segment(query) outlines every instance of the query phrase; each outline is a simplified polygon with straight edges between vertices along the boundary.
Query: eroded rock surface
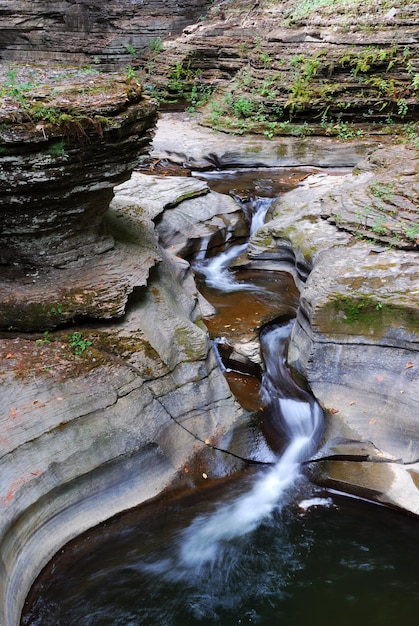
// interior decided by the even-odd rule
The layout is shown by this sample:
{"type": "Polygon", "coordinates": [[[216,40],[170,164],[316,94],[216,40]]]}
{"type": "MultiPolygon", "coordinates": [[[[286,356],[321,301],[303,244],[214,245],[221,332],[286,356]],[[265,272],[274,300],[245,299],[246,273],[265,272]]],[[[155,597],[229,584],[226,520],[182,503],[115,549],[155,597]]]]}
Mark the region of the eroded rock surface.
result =
{"type": "MultiPolygon", "coordinates": [[[[107,217],[113,235],[124,231],[132,246],[133,261],[140,266],[149,256],[151,246],[159,261],[149,274],[146,285],[135,290],[126,314],[118,324],[98,324],[26,336],[8,335],[0,339],[2,406],[0,449],[1,505],[0,623],[8,626],[18,623],[20,611],[30,586],[42,567],[63,544],[84,530],[123,510],[151,498],[176,481],[201,480],[203,470],[209,475],[222,470],[215,453],[207,444],[217,444],[237,421],[243,421],[245,414],[235,401],[211,351],[207,332],[201,321],[198,296],[188,263],[165,250],[158,243],[152,216],[181,201],[187,190],[179,191],[173,183],[171,193],[163,184],[151,208],[136,197],[138,182],[134,177],[131,189],[122,184],[107,217]],[[199,473],[192,458],[201,451],[199,473]]],[[[190,179],[195,192],[208,193],[206,185],[190,179]]],[[[232,457],[234,468],[240,467],[239,459],[232,457]]]]}
{"type": "Polygon", "coordinates": [[[241,0],[233,3],[215,2],[209,10],[205,20],[184,30],[183,35],[164,43],[164,50],[152,60],[150,71],[146,70],[146,80],[165,102],[187,99],[195,107],[200,107],[202,123],[212,127],[239,134],[250,132],[263,133],[269,137],[280,135],[308,136],[313,134],[334,135],[344,139],[353,138],[366,131],[381,134],[394,132],[393,124],[417,119],[418,76],[419,66],[419,38],[416,6],[403,0],[395,0],[390,8],[386,0],[321,3],[286,0],[275,2],[241,0]]]}
{"type": "Polygon", "coordinates": [[[53,5],[39,0],[2,0],[0,4],[1,40],[0,49],[1,59],[5,61],[30,62],[45,61],[51,63],[59,62],[71,65],[97,63],[105,64],[112,67],[129,64],[148,50],[152,42],[169,35],[178,33],[189,24],[197,20],[205,10],[206,2],[199,0],[184,2],[178,2],[155,0],[145,3],[140,0],[110,0],[104,4],[101,0],[64,0],[53,5]]]}
{"type": "MultiPolygon", "coordinates": [[[[357,493],[418,514],[419,504],[416,475],[419,456],[419,439],[417,430],[419,382],[419,261],[413,242],[401,241],[402,250],[386,247],[380,242],[361,240],[350,233],[349,219],[340,230],[330,224],[330,215],[342,208],[342,215],[353,215],[357,199],[368,197],[378,180],[388,180],[399,191],[394,203],[412,203],[418,180],[417,160],[413,152],[407,161],[404,147],[376,151],[351,174],[338,177],[317,175],[303,182],[300,188],[286,194],[274,206],[272,220],[252,238],[250,253],[253,258],[284,258],[283,248],[294,250],[294,262],[309,269],[308,279],[301,275],[301,300],[289,352],[289,363],[306,378],[314,394],[325,409],[327,424],[323,445],[317,456],[330,459],[316,466],[317,481],[357,493]],[[389,165],[393,170],[389,179],[389,165]]],[[[402,209],[394,205],[391,210],[399,214],[402,209]]],[[[372,228],[362,233],[374,234],[372,228]]],[[[389,240],[387,231],[382,240],[389,240]]]]}
{"type": "MultiPolygon", "coordinates": [[[[0,110],[2,129],[0,133],[1,164],[0,171],[1,224],[0,233],[0,327],[30,331],[51,328],[70,320],[120,317],[134,288],[145,284],[149,270],[158,260],[154,242],[150,244],[142,265],[134,261],[133,254],[138,243],[121,226],[116,236],[105,222],[105,215],[113,195],[113,187],[127,179],[148,149],[156,119],[156,104],[144,95],[141,85],[117,75],[70,69],[66,70],[22,67],[8,80],[7,95],[0,110]]],[[[8,75],[3,67],[2,76],[8,75]]]]}

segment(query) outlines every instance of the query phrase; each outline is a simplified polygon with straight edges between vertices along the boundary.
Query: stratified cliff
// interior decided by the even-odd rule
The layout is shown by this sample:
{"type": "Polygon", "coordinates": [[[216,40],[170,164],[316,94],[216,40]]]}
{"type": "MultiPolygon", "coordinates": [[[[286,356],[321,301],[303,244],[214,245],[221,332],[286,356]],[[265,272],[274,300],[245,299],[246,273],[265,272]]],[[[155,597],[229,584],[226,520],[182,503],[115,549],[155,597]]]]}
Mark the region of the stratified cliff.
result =
{"type": "Polygon", "coordinates": [[[177,1],[171,0],[109,0],[105,2],[96,0],[0,0],[0,61],[64,63],[72,65],[98,63],[114,67],[128,64],[147,50],[154,40],[177,34],[187,25],[196,21],[205,12],[206,0],[177,1]]]}
{"type": "Polygon", "coordinates": [[[133,243],[117,241],[107,227],[105,218],[115,185],[126,180],[148,148],[157,116],[156,103],[144,95],[141,85],[131,78],[117,74],[69,69],[15,66],[2,69],[4,93],[0,116],[2,127],[0,133],[1,168],[0,173],[1,226],[0,233],[0,329],[47,330],[69,320],[120,317],[123,313],[129,296],[133,289],[146,283],[149,269],[155,264],[158,255],[152,245],[140,265],[133,261],[133,243]]]}

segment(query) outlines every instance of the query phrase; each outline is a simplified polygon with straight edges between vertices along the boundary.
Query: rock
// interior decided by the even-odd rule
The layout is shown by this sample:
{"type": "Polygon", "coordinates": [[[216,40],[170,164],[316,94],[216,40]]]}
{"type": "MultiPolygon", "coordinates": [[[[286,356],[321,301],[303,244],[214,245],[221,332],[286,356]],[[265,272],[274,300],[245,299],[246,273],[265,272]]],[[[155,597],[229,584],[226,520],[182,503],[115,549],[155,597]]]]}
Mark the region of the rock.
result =
{"type": "MultiPolygon", "coordinates": [[[[114,192],[113,187],[127,179],[148,147],[156,117],[156,104],[143,95],[142,86],[115,75],[75,70],[46,72],[42,67],[37,73],[33,67],[30,73],[32,83],[25,96],[30,103],[15,101],[12,89],[0,113],[2,123],[0,187],[2,229],[0,235],[0,264],[2,268],[0,283],[0,328],[10,328],[28,331],[49,329],[71,320],[120,317],[124,313],[129,295],[135,287],[145,284],[149,269],[160,259],[154,242],[150,245],[142,267],[132,261],[134,243],[120,220],[117,227],[104,219],[114,192]],[[66,93],[55,92],[52,86],[56,80],[65,81],[66,93]]],[[[16,70],[13,85],[28,79],[26,67],[16,70]]]]}
{"type": "Polygon", "coordinates": [[[233,237],[246,237],[248,228],[245,224],[241,208],[231,197],[209,190],[207,183],[194,177],[156,176],[135,172],[130,180],[117,188],[117,195],[112,204],[114,207],[131,205],[134,200],[149,217],[154,220],[160,244],[172,254],[187,257],[197,252],[204,246],[203,253],[233,237]]]}
{"type": "Polygon", "coordinates": [[[159,255],[159,263],[152,269],[144,286],[135,289],[124,317],[116,324],[94,324],[27,337],[15,336],[0,339],[2,405],[0,451],[0,501],[2,508],[0,531],[2,558],[0,569],[0,624],[7,626],[17,623],[27,592],[42,568],[61,546],[80,533],[119,512],[153,497],[175,482],[197,480],[198,475],[193,469],[193,456],[200,454],[200,480],[203,465],[208,476],[243,467],[238,457],[224,463],[205,442],[216,445],[237,421],[245,431],[246,414],[235,401],[211,351],[207,332],[201,321],[196,289],[188,263],[158,247],[151,215],[138,204],[134,195],[129,201],[125,186],[119,204],[117,192],[109,217],[127,233],[131,245],[132,262],[141,265],[152,250],[159,255]],[[79,343],[85,346],[77,356],[71,344],[73,332],[80,332],[79,343]]]}
{"type": "MultiPolygon", "coordinates": [[[[146,80],[151,90],[170,106],[186,101],[195,109],[202,124],[235,135],[254,133],[270,137],[291,135],[310,140],[313,135],[337,136],[346,141],[371,133],[378,135],[394,134],[396,125],[417,121],[417,74],[419,69],[417,16],[414,5],[399,2],[394,16],[389,10],[388,1],[377,0],[372,11],[369,4],[359,3],[352,15],[344,4],[296,3],[292,0],[268,4],[245,1],[229,6],[214,3],[199,26],[164,44],[164,53],[152,59],[150,70],[146,69],[146,80]]],[[[400,126],[396,132],[406,132],[400,126]]]]}
{"type": "Polygon", "coordinates": [[[327,209],[330,213],[329,221],[336,224],[339,228],[360,236],[369,237],[380,243],[406,249],[419,249],[419,229],[417,213],[417,200],[419,196],[419,169],[417,165],[417,150],[403,145],[393,146],[391,151],[379,149],[367,159],[359,163],[356,169],[337,190],[337,195],[331,192],[327,200],[327,209]]]}
{"type": "Polygon", "coordinates": [[[109,67],[125,67],[142,57],[151,48],[159,53],[158,43],[161,38],[180,33],[182,29],[198,19],[205,11],[206,3],[202,0],[193,0],[188,3],[156,0],[146,3],[130,0],[112,0],[105,5],[99,0],[79,0],[75,2],[65,0],[51,8],[40,0],[3,0],[0,5],[1,39],[0,53],[2,61],[30,62],[64,63],[71,65],[99,64],[109,67]]]}
{"type": "Polygon", "coordinates": [[[392,183],[399,188],[398,197],[414,198],[418,177],[416,162],[403,146],[376,151],[351,174],[340,176],[314,176],[307,179],[296,189],[283,195],[272,208],[272,219],[252,237],[251,258],[276,257],[298,274],[301,291],[300,305],[291,338],[288,358],[290,366],[302,374],[325,411],[327,427],[317,456],[328,460],[314,465],[314,478],[323,484],[329,484],[418,514],[419,496],[410,468],[419,459],[419,440],[416,425],[419,356],[419,292],[415,287],[419,282],[419,261],[413,250],[399,250],[356,239],[350,233],[332,226],[329,216],[336,208],[335,199],[339,198],[339,206],[351,205],[351,196],[360,197],[369,194],[375,180],[387,180],[389,168],[393,172],[392,183]],[[351,460],[343,460],[348,454],[347,441],[358,442],[358,446],[372,445],[375,451],[368,460],[360,447],[351,452],[351,460]],[[284,260],[283,247],[293,250],[294,258],[288,254],[284,260]]]}
{"type": "Polygon", "coordinates": [[[322,137],[309,137],[303,138],[287,137],[268,139],[262,135],[230,136],[227,141],[223,133],[215,133],[211,130],[199,125],[196,120],[181,113],[166,113],[160,116],[157,126],[151,156],[157,159],[163,159],[198,170],[214,167],[218,169],[239,168],[302,166],[323,167],[352,167],[365,155],[366,151],[379,143],[376,138],[370,137],[345,143],[332,138],[322,137]]]}

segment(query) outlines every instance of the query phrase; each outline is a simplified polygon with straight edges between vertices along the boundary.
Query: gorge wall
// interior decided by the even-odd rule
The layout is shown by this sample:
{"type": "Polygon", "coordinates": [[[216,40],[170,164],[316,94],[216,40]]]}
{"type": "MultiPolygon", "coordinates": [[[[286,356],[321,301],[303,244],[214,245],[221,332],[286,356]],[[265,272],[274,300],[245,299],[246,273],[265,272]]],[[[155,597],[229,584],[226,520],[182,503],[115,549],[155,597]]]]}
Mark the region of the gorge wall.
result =
{"type": "MultiPolygon", "coordinates": [[[[195,481],[200,472],[189,461],[208,441],[216,442],[243,416],[214,361],[200,314],[205,304],[197,292],[187,262],[174,255],[189,249],[168,217],[160,222],[162,245],[154,224],[159,214],[189,197],[206,197],[208,225],[190,230],[196,242],[219,224],[235,225],[238,217],[201,183],[175,180],[155,207],[136,177],[114,192],[148,150],[157,108],[144,92],[165,100],[204,104],[198,120],[232,134],[217,134],[187,122],[187,132],[164,119],[154,145],[153,157],[193,167],[275,165],[356,166],[351,174],[322,187],[316,177],[275,206],[272,222],[252,239],[248,264],[287,267],[300,282],[302,299],[290,351],[291,364],[304,375],[327,412],[327,430],[317,462],[317,480],[418,514],[417,419],[417,152],[378,152],[381,163],[365,156],[402,131],[410,149],[417,150],[418,36],[415,6],[401,0],[327,3],[306,14],[298,2],[217,2],[198,24],[205,3],[86,2],[0,1],[0,45],[3,83],[1,117],[1,233],[0,380],[4,409],[1,420],[0,626],[15,626],[28,588],[44,563],[69,539],[121,510],[147,500],[186,475],[195,481]],[[27,63],[40,60],[54,79],[55,63],[97,65],[106,69],[133,64],[144,80],[144,91],[133,73],[107,79],[88,67],[76,91],[67,92],[69,83],[58,70],[52,86],[30,74],[19,75],[14,62],[27,63]],[[179,37],[155,46],[147,58],[151,40],[182,32],[179,37]],[[403,163],[403,176],[385,165],[403,163]],[[260,133],[245,139],[233,135],[250,131],[260,133]]],[[[204,457],[205,469],[212,464],[210,453],[204,457]]]]}
{"type": "Polygon", "coordinates": [[[418,119],[417,102],[419,83],[419,30],[417,24],[417,9],[414,4],[398,0],[390,4],[384,1],[338,0],[334,2],[295,2],[288,0],[273,2],[262,0],[258,2],[215,2],[202,22],[183,30],[183,35],[164,43],[163,49],[152,57],[146,67],[145,81],[164,102],[188,101],[192,108],[197,107],[202,122],[215,128],[238,134],[249,132],[265,133],[268,137],[293,134],[297,136],[334,135],[346,140],[365,133],[391,134],[396,131],[395,123],[404,123],[418,119]]]}
{"type": "Polygon", "coordinates": [[[130,0],[110,0],[105,3],[100,0],[62,0],[58,2],[39,0],[1,0],[0,5],[0,59],[4,61],[14,61],[22,63],[44,62],[77,65],[97,63],[113,67],[126,65],[149,49],[152,40],[178,34],[185,26],[196,21],[204,12],[207,3],[203,0],[192,0],[187,2],[130,0]]]}

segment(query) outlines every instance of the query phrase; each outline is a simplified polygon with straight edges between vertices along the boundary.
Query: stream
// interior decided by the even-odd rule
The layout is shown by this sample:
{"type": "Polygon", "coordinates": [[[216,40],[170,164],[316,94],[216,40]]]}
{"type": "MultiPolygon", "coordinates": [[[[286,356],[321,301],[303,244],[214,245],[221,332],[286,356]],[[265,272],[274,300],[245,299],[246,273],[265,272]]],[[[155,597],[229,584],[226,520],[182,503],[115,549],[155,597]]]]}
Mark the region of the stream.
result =
{"type": "MultiPolygon", "coordinates": [[[[303,463],[314,451],[322,429],[322,411],[309,392],[297,385],[286,365],[286,351],[299,296],[288,275],[258,275],[230,269],[233,262],[246,250],[246,243],[230,247],[213,258],[207,258],[204,244],[194,263],[202,284],[202,290],[219,312],[207,322],[219,361],[230,385],[245,406],[263,408],[262,415],[266,425],[269,464],[262,468],[251,466],[231,476],[204,481],[197,488],[178,495],[170,495],[123,514],[74,540],[55,557],[39,578],[29,596],[21,622],[22,626],[167,626],[260,624],[264,626],[336,626],[389,626],[395,623],[415,623],[419,609],[419,575],[416,552],[417,523],[379,506],[314,486],[303,472],[303,463]],[[278,311],[278,320],[262,326],[259,335],[265,368],[261,380],[224,362],[219,342],[231,340],[246,325],[258,323],[273,302],[278,311]]],[[[294,172],[285,180],[282,172],[279,183],[260,173],[242,175],[255,196],[246,201],[252,231],[261,225],[274,195],[294,184],[294,172]]],[[[240,185],[241,177],[220,176],[222,186],[240,185]]]]}

